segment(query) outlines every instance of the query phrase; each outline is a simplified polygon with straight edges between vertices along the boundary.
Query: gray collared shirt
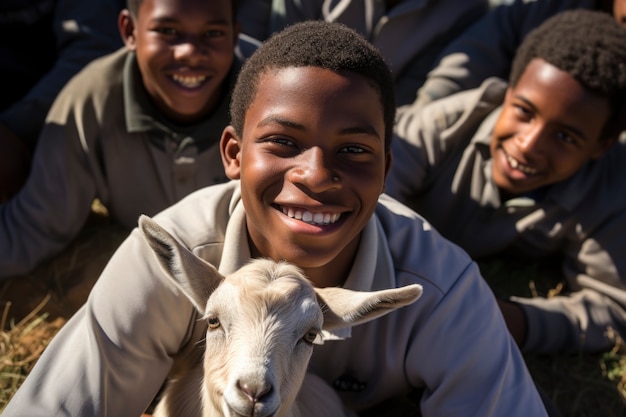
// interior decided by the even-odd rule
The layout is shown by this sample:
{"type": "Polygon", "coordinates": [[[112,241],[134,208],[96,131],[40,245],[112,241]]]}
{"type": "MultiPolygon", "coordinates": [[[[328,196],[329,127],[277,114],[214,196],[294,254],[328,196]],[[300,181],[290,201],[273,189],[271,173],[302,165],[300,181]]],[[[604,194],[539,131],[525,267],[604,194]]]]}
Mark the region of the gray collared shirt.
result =
{"type": "Polygon", "coordinates": [[[587,308],[588,299],[581,299],[576,307],[558,296],[545,308],[543,300],[517,300],[535,307],[526,307],[530,322],[526,350],[574,350],[580,348],[593,350],[609,346],[611,342],[606,336],[609,326],[620,332],[626,332],[626,315],[622,306],[626,306],[626,197],[624,181],[626,177],[626,142],[623,138],[600,158],[588,163],[570,179],[550,186],[539,195],[530,195],[506,201],[501,200],[499,191],[492,181],[489,145],[493,127],[499,114],[507,84],[495,78],[486,81],[479,89],[471,90],[439,100],[424,108],[409,106],[400,109],[393,147],[393,162],[386,186],[386,192],[406,203],[427,219],[445,236],[461,246],[472,256],[478,258],[506,250],[532,257],[560,254],[564,256],[563,271],[570,290],[587,290],[601,293],[602,297],[587,308]],[[559,319],[554,321],[554,310],[558,311],[559,319]],[[556,304],[566,302],[567,306],[556,304]]]}
{"type": "MultiPolygon", "coordinates": [[[[135,225],[140,214],[154,215],[198,188],[226,181],[219,149],[220,134],[230,121],[228,111],[229,95],[226,91],[220,103],[210,116],[193,125],[177,126],[158,113],[145,93],[134,55],[123,49],[94,61],[69,82],[55,102],[49,114],[36,151],[30,176],[22,190],[10,201],[0,206],[0,277],[24,274],[43,260],[58,253],[77,235],[87,219],[94,198],[98,198],[108,209],[113,219],[130,229],[135,225]]],[[[236,62],[229,77],[231,83],[239,66],[236,62]]]]}

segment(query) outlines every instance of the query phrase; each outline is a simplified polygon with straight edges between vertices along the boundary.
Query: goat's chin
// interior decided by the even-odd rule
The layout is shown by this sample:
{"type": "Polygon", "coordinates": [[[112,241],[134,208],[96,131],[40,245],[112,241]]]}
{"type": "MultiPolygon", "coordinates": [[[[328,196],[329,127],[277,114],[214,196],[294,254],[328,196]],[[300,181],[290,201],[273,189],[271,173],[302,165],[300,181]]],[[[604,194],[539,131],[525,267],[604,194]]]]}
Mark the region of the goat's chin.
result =
{"type": "Polygon", "coordinates": [[[230,405],[224,398],[223,409],[224,417],[274,417],[278,416],[279,404],[256,403],[253,407],[249,404],[236,404],[230,405]]]}

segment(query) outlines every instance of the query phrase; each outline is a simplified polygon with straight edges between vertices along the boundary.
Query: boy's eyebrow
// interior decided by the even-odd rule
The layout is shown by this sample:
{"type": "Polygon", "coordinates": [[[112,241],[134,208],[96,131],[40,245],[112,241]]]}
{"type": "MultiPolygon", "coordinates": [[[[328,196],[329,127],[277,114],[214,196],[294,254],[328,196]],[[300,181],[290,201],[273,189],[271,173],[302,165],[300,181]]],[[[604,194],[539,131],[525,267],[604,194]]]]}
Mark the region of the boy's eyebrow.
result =
{"type": "MultiPolygon", "coordinates": [[[[584,141],[588,141],[588,139],[586,135],[579,129],[571,125],[563,123],[557,123],[567,130],[571,131],[572,132],[576,135],[583,139],[584,141]]],[[[522,101],[527,105],[533,109],[534,111],[538,111],[536,107],[531,101],[520,95],[515,95],[515,99],[516,98],[522,101]]]]}
{"type": "MultiPolygon", "coordinates": [[[[150,19],[154,22],[161,23],[176,23],[181,21],[181,19],[168,16],[157,16],[150,19]]],[[[205,24],[212,25],[229,25],[230,23],[228,20],[224,19],[216,19],[214,20],[209,20],[205,22],[205,24]]]]}
{"type": "MultiPolygon", "coordinates": [[[[307,128],[303,125],[282,117],[276,116],[268,116],[262,120],[256,126],[261,127],[273,124],[279,124],[288,127],[296,129],[304,132],[307,128]]],[[[371,125],[367,124],[368,125],[349,127],[341,130],[340,133],[343,134],[365,134],[380,137],[379,133],[371,125]]]]}
{"type": "Polygon", "coordinates": [[[306,130],[304,126],[300,124],[284,118],[276,116],[268,116],[260,121],[257,125],[258,127],[262,127],[274,124],[279,124],[288,127],[303,131],[306,130]]]}

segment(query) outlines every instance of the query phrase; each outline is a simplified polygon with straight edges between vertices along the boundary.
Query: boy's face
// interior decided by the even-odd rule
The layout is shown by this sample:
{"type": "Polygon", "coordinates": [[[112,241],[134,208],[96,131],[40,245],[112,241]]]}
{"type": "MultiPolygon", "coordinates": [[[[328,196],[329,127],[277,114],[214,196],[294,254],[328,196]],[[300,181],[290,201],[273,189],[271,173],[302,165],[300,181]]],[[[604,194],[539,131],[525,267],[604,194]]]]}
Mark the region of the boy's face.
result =
{"type": "Polygon", "coordinates": [[[242,138],[238,138],[232,126],[226,129],[222,137],[222,151],[227,174],[230,178],[241,179],[242,197],[247,215],[247,226],[255,255],[288,260],[305,269],[324,267],[335,273],[349,267],[356,252],[360,233],[372,215],[383,188],[390,157],[385,151],[385,126],[379,93],[361,76],[351,73],[340,75],[329,70],[313,67],[291,67],[265,72],[260,78],[256,95],[246,114],[242,138]]]}
{"type": "Polygon", "coordinates": [[[179,123],[187,123],[194,122],[211,113],[221,98],[223,83],[231,67],[238,30],[233,20],[231,1],[225,0],[144,0],[139,8],[138,15],[135,20],[125,10],[120,16],[120,30],[128,48],[135,51],[145,88],[159,110],[172,120],[179,123]]]}
{"type": "Polygon", "coordinates": [[[508,89],[501,114],[495,125],[490,148],[493,161],[493,179],[499,188],[513,195],[526,193],[544,186],[562,181],[573,175],[590,159],[599,157],[608,146],[608,142],[600,141],[601,133],[610,113],[609,100],[584,89],[571,75],[540,59],[534,59],[530,63],[515,86],[508,89]]]}

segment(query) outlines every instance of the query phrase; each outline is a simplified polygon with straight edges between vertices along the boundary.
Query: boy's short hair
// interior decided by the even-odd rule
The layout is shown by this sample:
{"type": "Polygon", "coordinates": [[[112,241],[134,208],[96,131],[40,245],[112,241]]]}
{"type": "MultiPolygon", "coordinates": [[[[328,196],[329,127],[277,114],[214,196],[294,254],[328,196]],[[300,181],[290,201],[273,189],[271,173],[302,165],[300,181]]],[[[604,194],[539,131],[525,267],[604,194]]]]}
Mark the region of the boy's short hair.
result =
{"type": "Polygon", "coordinates": [[[626,127],[626,29],[617,23],[613,17],[606,13],[582,9],[562,12],[552,17],[528,34],[517,51],[513,63],[509,81],[511,86],[516,85],[526,68],[533,59],[539,58],[568,73],[585,88],[609,99],[613,112],[606,124],[601,139],[615,139],[626,127]]]}
{"type": "Polygon", "coordinates": [[[385,149],[389,152],[395,116],[395,97],[394,84],[389,68],[379,51],[354,30],[342,24],[311,20],[297,23],[273,35],[246,61],[242,68],[233,91],[230,109],[231,123],[241,138],[246,113],[256,95],[258,82],[261,75],[273,69],[313,66],[330,70],[336,73],[349,71],[364,76],[379,94],[384,113],[385,131],[385,149]]]}
{"type": "MultiPolygon", "coordinates": [[[[143,0],[127,0],[126,5],[126,7],[129,11],[132,16],[136,18],[140,7],[143,0]]],[[[231,0],[232,10],[233,14],[233,18],[237,16],[237,14],[239,0],[231,0]]],[[[212,0],[208,0],[206,1],[210,1],[212,0]]]]}

